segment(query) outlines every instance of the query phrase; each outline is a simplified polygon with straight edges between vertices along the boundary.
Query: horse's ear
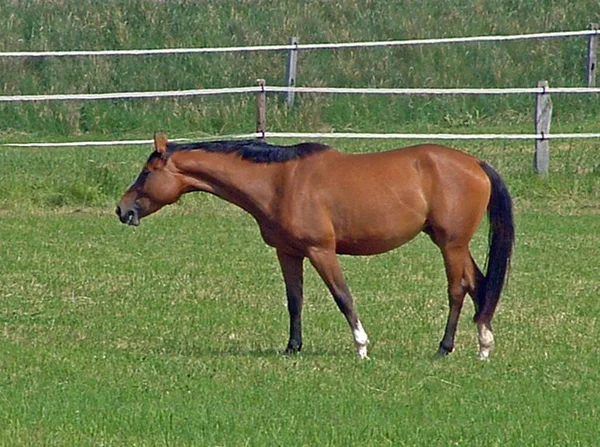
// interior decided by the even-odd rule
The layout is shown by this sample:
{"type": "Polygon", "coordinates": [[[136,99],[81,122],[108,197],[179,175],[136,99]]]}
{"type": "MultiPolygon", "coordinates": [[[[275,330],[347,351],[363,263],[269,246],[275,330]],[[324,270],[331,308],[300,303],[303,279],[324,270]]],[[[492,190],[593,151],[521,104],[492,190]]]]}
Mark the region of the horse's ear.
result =
{"type": "Polygon", "coordinates": [[[167,150],[167,144],[168,142],[167,137],[165,133],[160,131],[158,131],[154,133],[154,142],[155,150],[159,153],[164,154],[167,150]]]}

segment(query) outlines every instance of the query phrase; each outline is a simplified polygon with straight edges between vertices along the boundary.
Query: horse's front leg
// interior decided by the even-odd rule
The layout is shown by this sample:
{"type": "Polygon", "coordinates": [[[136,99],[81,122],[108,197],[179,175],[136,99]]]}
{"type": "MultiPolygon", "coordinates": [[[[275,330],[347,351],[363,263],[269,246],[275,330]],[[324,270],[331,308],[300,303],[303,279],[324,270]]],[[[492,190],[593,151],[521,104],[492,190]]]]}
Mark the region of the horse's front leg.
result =
{"type": "Polygon", "coordinates": [[[358,356],[363,359],[367,359],[367,353],[368,337],[362,325],[354,308],[352,297],[344,279],[341,267],[334,250],[315,248],[310,251],[308,256],[312,264],[315,268],[328,287],[338,307],[346,318],[352,330],[357,351],[358,356]]]}
{"type": "Polygon", "coordinates": [[[298,257],[287,254],[280,250],[277,250],[278,259],[282,270],[286,288],[287,301],[290,320],[290,336],[286,350],[287,354],[299,352],[302,347],[301,315],[303,303],[303,257],[298,257]]]}

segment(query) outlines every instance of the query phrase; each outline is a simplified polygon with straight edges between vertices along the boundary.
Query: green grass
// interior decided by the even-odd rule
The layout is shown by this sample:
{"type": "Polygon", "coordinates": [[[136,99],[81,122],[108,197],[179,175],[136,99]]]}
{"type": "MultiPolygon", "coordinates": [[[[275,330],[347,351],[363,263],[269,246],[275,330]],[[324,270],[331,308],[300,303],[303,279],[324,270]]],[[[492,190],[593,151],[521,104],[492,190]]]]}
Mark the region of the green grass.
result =
{"type": "MultiPolygon", "coordinates": [[[[442,332],[445,315],[444,276],[440,256],[424,237],[394,253],[372,258],[343,258],[344,267],[372,342],[370,362],[355,360],[349,329],[315,274],[308,268],[304,353],[291,359],[280,354],[286,341],[287,320],[282,284],[273,252],[262,244],[253,222],[236,209],[218,206],[208,198],[203,214],[161,213],[135,230],[120,225],[109,212],[4,217],[1,233],[3,255],[0,422],[2,445],[157,445],[161,444],[228,445],[344,445],[351,444],[590,445],[596,437],[599,367],[596,351],[598,302],[597,267],[587,262],[597,257],[598,217],[518,213],[518,246],[511,281],[495,323],[498,346],[489,364],[475,361],[476,339],[468,304],[459,331],[457,351],[445,361],[430,361],[442,332]]],[[[480,260],[484,253],[483,235],[474,247],[480,260]]]]}
{"type": "MultiPolygon", "coordinates": [[[[342,263],[371,342],[369,362],[356,359],[349,329],[313,268],[306,267],[305,347],[300,356],[282,356],[288,333],[283,283],[273,250],[263,244],[255,223],[246,213],[211,196],[196,193],[144,221],[138,229],[121,225],[111,211],[118,197],[141,167],[148,148],[32,150],[3,149],[0,251],[0,445],[594,445],[597,436],[599,362],[596,353],[599,308],[597,266],[600,178],[593,144],[582,148],[555,147],[554,171],[545,181],[530,173],[531,147],[472,143],[464,148],[498,165],[515,198],[518,242],[510,280],[495,320],[497,347],[489,363],[476,362],[477,343],[471,303],[466,304],[459,328],[456,352],[443,361],[432,361],[446,319],[445,276],[439,251],[423,236],[393,253],[372,257],[342,257],[342,263]],[[88,187],[89,200],[72,192],[88,187]]],[[[343,142],[339,146],[350,153],[379,149],[392,144],[343,142]]],[[[484,226],[473,241],[473,251],[481,264],[485,260],[486,238],[484,226]]]]}
{"type": "MultiPolygon", "coordinates": [[[[112,208],[125,188],[139,172],[151,149],[150,145],[133,147],[84,148],[75,149],[69,148],[52,149],[40,148],[0,148],[0,162],[4,168],[0,172],[0,211],[25,210],[35,212],[39,209],[83,209],[91,207],[112,208]]],[[[550,147],[550,173],[547,179],[538,178],[533,169],[533,142],[446,142],[445,144],[462,149],[491,163],[505,176],[510,177],[510,185],[522,207],[529,209],[543,209],[548,203],[565,213],[592,212],[598,209],[600,201],[600,161],[597,156],[597,144],[592,141],[580,140],[568,142],[552,141],[550,147]]],[[[361,141],[339,140],[326,142],[345,152],[362,152],[379,151],[417,143],[413,141],[361,141]]],[[[188,195],[178,208],[194,208],[197,198],[188,195]]]]}
{"type": "MultiPolygon", "coordinates": [[[[597,444],[600,367],[597,352],[599,303],[600,167],[595,141],[551,142],[550,176],[542,179],[533,173],[533,142],[447,142],[492,163],[507,181],[516,206],[517,242],[511,277],[495,319],[496,348],[489,363],[476,362],[477,343],[471,303],[466,304],[457,337],[457,351],[442,361],[432,361],[446,318],[445,278],[441,256],[425,236],[390,254],[341,260],[371,342],[369,362],[355,359],[351,332],[316,273],[307,266],[303,353],[292,357],[281,355],[289,334],[284,288],[274,252],[262,243],[255,223],[246,213],[209,195],[190,195],[132,229],[120,224],[111,210],[148,155],[150,147],[55,149],[0,149],[0,446],[39,445],[196,445],[200,446],[327,445],[398,445],[587,446],[597,444]]],[[[449,2],[308,2],[236,1],[206,2],[114,1],[5,1],[0,6],[4,20],[0,50],[117,49],[278,44],[298,35],[301,43],[444,37],[583,29],[600,18],[595,2],[454,1],[449,2]]],[[[585,38],[513,43],[300,53],[298,85],[316,86],[429,87],[523,87],[547,78],[552,86],[582,86],[585,38]]],[[[21,104],[0,104],[0,141],[51,141],[149,137],[159,128],[174,137],[254,131],[254,102],[250,96],[220,98],[21,104]]],[[[253,85],[257,77],[278,86],[284,77],[285,57],[281,52],[263,54],[121,58],[0,60],[2,95],[180,89],[253,85]]],[[[268,99],[268,128],[275,131],[464,132],[530,133],[533,102],[531,97],[359,97],[300,95],[290,111],[275,96],[268,99]]],[[[593,132],[597,126],[597,98],[554,96],[553,131],[593,132]]],[[[415,143],[411,141],[339,141],[330,142],[345,152],[377,151],[415,143]]],[[[480,265],[486,258],[485,224],[471,246],[480,265]]]]}
{"type": "MultiPolygon", "coordinates": [[[[0,16],[7,18],[0,40],[0,51],[203,47],[284,44],[294,35],[303,43],[393,40],[498,34],[515,34],[586,29],[590,22],[599,21],[598,5],[592,0],[572,2],[540,2],[464,0],[452,2],[337,2],[271,1],[167,2],[134,0],[101,2],[74,0],[54,2],[5,0],[0,6],[0,16]]],[[[548,80],[551,86],[583,86],[587,38],[570,38],[530,41],[324,51],[304,51],[299,54],[298,85],[344,87],[534,87],[539,80],[548,80]]],[[[265,78],[268,85],[282,85],[285,74],[285,52],[93,58],[0,59],[3,95],[168,90],[227,87],[254,85],[257,78],[265,78]]],[[[3,140],[19,141],[43,138],[73,139],[89,136],[124,136],[143,137],[160,128],[183,135],[246,133],[254,130],[254,100],[248,96],[121,101],[28,103],[0,103],[0,129],[3,140]]],[[[487,98],[475,96],[439,97],[375,97],[298,95],[296,105],[289,111],[275,95],[269,98],[268,129],[275,131],[314,130],[403,131],[414,128],[442,131],[477,126],[511,125],[531,128],[533,101],[528,95],[487,98]]],[[[595,95],[555,95],[553,125],[576,131],[594,131],[599,108],[595,95]]]]}

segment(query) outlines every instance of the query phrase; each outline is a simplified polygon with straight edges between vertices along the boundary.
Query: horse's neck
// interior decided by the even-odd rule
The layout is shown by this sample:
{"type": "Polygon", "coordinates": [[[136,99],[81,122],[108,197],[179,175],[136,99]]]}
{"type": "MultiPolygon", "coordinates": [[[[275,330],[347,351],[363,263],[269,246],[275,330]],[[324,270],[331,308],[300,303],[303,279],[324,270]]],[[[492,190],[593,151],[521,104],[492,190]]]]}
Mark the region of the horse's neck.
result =
{"type": "Polygon", "coordinates": [[[280,176],[279,172],[282,166],[276,163],[270,164],[256,163],[249,161],[242,160],[233,154],[203,153],[196,157],[180,157],[176,162],[178,168],[187,178],[190,191],[197,190],[212,193],[244,209],[257,218],[269,214],[276,187],[275,183],[280,176]]]}

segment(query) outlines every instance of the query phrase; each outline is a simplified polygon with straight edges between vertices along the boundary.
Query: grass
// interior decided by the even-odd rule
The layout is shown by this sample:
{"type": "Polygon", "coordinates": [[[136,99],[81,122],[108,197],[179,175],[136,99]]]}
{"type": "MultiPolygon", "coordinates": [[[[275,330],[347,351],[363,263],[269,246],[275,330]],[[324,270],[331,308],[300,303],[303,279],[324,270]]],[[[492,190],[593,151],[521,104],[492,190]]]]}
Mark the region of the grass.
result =
{"type": "MultiPolygon", "coordinates": [[[[372,343],[369,362],[356,360],[349,329],[314,270],[306,268],[305,348],[299,356],[283,357],[288,325],[283,286],[274,252],[263,244],[254,221],[242,211],[208,195],[190,195],[133,229],[120,224],[112,212],[114,201],[139,169],[147,151],[146,147],[48,151],[3,149],[3,191],[0,270],[0,445],[422,445],[593,445],[597,434],[599,362],[594,354],[599,333],[594,315],[599,314],[597,268],[599,185],[593,145],[583,148],[555,148],[554,171],[546,180],[537,179],[523,164],[531,156],[528,146],[501,147],[489,142],[465,147],[498,165],[515,197],[518,241],[510,282],[495,321],[498,348],[488,364],[475,361],[477,345],[471,303],[466,303],[457,338],[457,351],[444,361],[431,361],[446,318],[445,278],[438,250],[423,236],[393,253],[372,257],[342,257],[344,269],[372,343]],[[89,203],[66,191],[80,189],[87,184],[93,192],[89,203]],[[63,202],[55,204],[56,191],[64,191],[63,202]]],[[[485,258],[486,236],[484,227],[472,244],[480,264],[485,258]]],[[[350,152],[374,150],[373,144],[344,142],[341,148],[350,152]]]]}
{"type": "MultiPolygon", "coordinates": [[[[597,349],[599,213],[600,169],[595,141],[551,142],[550,176],[541,179],[532,172],[533,145],[529,142],[447,142],[492,163],[505,179],[515,200],[517,243],[511,278],[495,320],[496,348],[489,363],[476,362],[477,343],[470,302],[466,303],[457,338],[457,351],[442,361],[432,361],[446,318],[445,277],[440,255],[425,236],[390,254],[366,258],[342,257],[342,264],[371,342],[369,362],[356,360],[349,329],[316,273],[307,266],[303,353],[284,357],[288,323],[283,284],[273,250],[265,246],[251,217],[207,194],[189,195],[133,229],[120,224],[112,210],[121,193],[138,172],[149,152],[147,146],[73,149],[0,149],[0,446],[36,445],[257,445],[410,445],[583,446],[596,445],[600,371],[597,349]]],[[[269,1],[171,2],[128,0],[119,2],[6,0],[0,6],[4,22],[0,50],[107,49],[251,45],[284,43],[293,35],[303,43],[484,35],[583,29],[598,19],[597,5],[590,1],[538,3],[515,1],[396,2],[273,2],[269,1]]],[[[584,38],[503,44],[301,53],[299,64],[299,86],[446,87],[532,86],[542,78],[554,86],[582,86],[584,38]]],[[[285,62],[283,53],[257,55],[186,56],[103,59],[1,59],[2,94],[78,93],[251,85],[259,76],[272,86],[282,83],[285,62]]],[[[254,107],[251,97],[116,102],[0,104],[1,141],[146,138],[161,127],[173,137],[253,131],[254,107]]],[[[291,111],[275,98],[269,98],[269,130],[322,131],[531,133],[532,99],[527,97],[387,98],[300,95],[291,111]]],[[[554,97],[553,131],[594,131],[599,107],[594,97],[554,97]]],[[[332,141],[339,149],[350,153],[382,150],[415,142],[332,141]]],[[[480,265],[486,258],[485,224],[471,246],[480,265]]]]}
{"type": "MultiPolygon", "coordinates": [[[[76,209],[100,207],[111,208],[125,187],[139,172],[151,149],[150,145],[133,147],[111,147],[90,149],[0,148],[0,163],[6,168],[0,171],[0,211],[25,210],[35,212],[40,209],[51,210],[63,208],[76,209]]],[[[529,142],[446,142],[451,146],[458,147],[489,162],[510,179],[510,186],[519,201],[519,206],[529,209],[544,209],[548,201],[555,207],[566,213],[597,212],[600,198],[600,186],[599,181],[600,165],[597,157],[596,144],[592,141],[562,142],[554,140],[550,146],[550,173],[547,179],[540,179],[533,171],[533,144],[529,142]]],[[[346,152],[360,152],[377,151],[414,144],[416,141],[357,141],[341,140],[327,142],[346,152]]],[[[179,207],[188,209],[195,207],[196,199],[190,195],[179,207]]]]}
{"type": "MultiPolygon", "coordinates": [[[[345,269],[373,343],[369,362],[355,360],[349,331],[314,272],[307,271],[306,347],[301,356],[282,357],[287,325],[282,286],[273,252],[261,243],[253,223],[234,208],[216,213],[209,199],[204,216],[163,213],[135,230],[120,226],[108,212],[3,218],[2,240],[12,239],[2,263],[2,424],[4,445],[51,444],[156,445],[160,444],[229,445],[300,444],[304,445],[389,444],[550,445],[593,445],[597,415],[598,360],[593,354],[599,332],[593,316],[598,313],[596,269],[580,261],[595,258],[598,242],[596,217],[519,214],[519,244],[511,282],[496,321],[498,348],[489,364],[475,362],[476,341],[468,305],[459,330],[458,350],[444,362],[429,360],[441,335],[445,314],[444,281],[440,257],[424,237],[394,254],[372,258],[344,258],[345,269]]],[[[483,247],[480,241],[476,250],[481,257],[483,247]]]]}
{"type": "MultiPolygon", "coordinates": [[[[294,35],[303,43],[393,40],[498,34],[515,34],[584,29],[599,18],[595,1],[533,3],[520,1],[488,3],[482,0],[463,0],[449,3],[377,2],[321,2],[317,3],[272,1],[168,2],[132,0],[102,2],[69,0],[58,2],[5,0],[0,7],[0,16],[8,18],[0,39],[0,51],[200,47],[284,44],[294,35]]],[[[303,51],[299,56],[298,86],[362,87],[534,87],[539,80],[548,80],[551,86],[583,86],[587,43],[585,37],[531,41],[328,51],[303,51]]],[[[0,58],[3,95],[171,90],[255,85],[256,78],[265,78],[268,85],[282,85],[285,72],[285,52],[97,58],[0,58]]],[[[114,136],[145,137],[159,127],[184,135],[193,132],[210,135],[253,132],[254,108],[251,96],[122,101],[14,103],[0,103],[0,130],[5,140],[20,141],[43,138],[75,139],[84,136],[114,136]]],[[[408,127],[432,127],[438,131],[474,126],[506,125],[531,127],[533,101],[529,96],[486,98],[475,96],[441,97],[358,98],[353,96],[297,95],[296,105],[290,111],[275,96],[270,99],[268,125],[272,131],[352,129],[367,132],[400,131],[408,127]]],[[[599,109],[595,95],[562,95],[554,100],[553,125],[581,131],[593,131],[599,109]]]]}

